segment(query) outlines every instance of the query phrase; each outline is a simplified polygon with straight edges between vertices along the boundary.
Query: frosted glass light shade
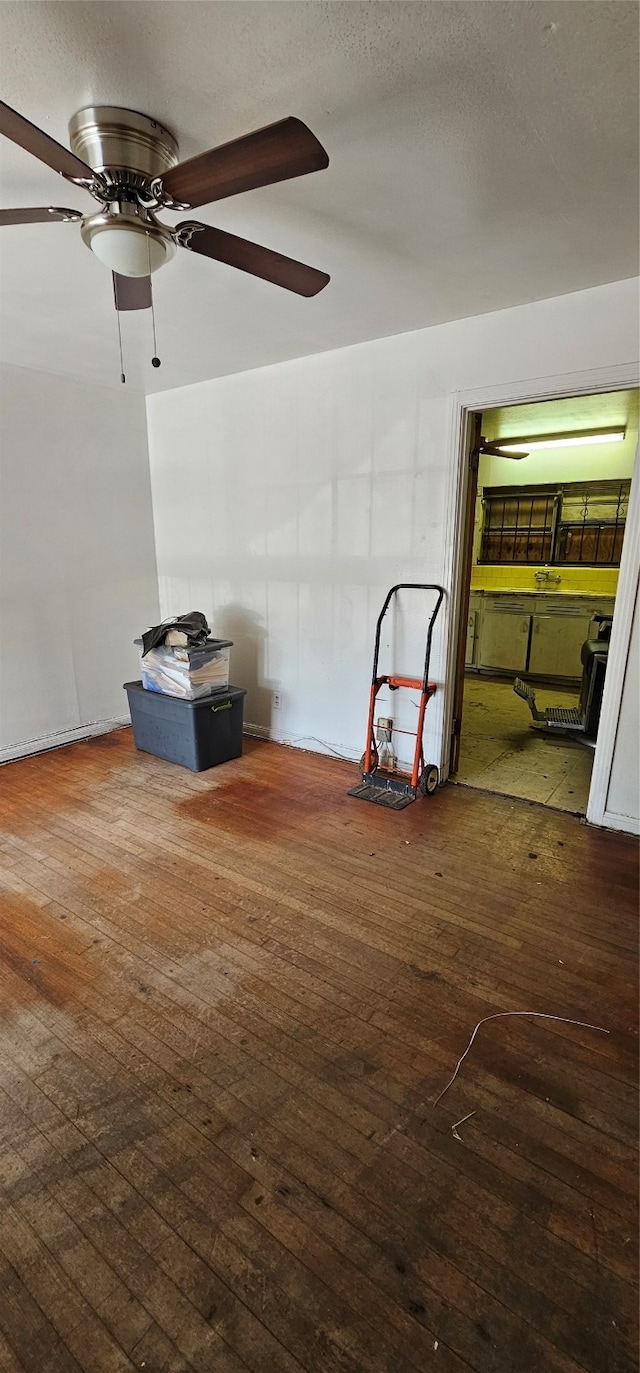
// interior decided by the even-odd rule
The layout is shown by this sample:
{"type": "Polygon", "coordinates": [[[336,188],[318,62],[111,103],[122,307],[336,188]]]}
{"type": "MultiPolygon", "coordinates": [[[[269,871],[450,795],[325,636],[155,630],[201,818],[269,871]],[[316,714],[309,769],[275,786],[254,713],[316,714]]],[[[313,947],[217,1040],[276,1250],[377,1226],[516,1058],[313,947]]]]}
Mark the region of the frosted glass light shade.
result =
{"type": "Polygon", "coordinates": [[[91,245],[94,254],[112,270],[123,276],[142,277],[158,269],[168,259],[165,242],[126,228],[114,228],[104,229],[94,235],[91,245]]]}
{"type": "Polygon", "coordinates": [[[141,222],[137,217],[121,215],[116,217],[108,212],[83,219],[81,227],[81,234],[84,241],[97,257],[112,271],[127,277],[144,277],[155,271],[173,256],[175,246],[168,232],[161,227],[147,221],[141,222]]]}

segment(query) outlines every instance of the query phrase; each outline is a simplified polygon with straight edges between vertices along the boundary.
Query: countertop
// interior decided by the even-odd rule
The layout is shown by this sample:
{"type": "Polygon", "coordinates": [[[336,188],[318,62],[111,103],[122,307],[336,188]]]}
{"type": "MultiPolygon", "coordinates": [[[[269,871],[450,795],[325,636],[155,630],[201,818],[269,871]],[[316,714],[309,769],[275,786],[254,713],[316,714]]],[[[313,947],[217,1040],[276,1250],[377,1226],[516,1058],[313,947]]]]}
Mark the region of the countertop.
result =
{"type": "Polygon", "coordinates": [[[537,589],[507,588],[487,588],[481,589],[471,588],[470,595],[475,596],[511,596],[519,598],[548,596],[558,599],[565,598],[596,601],[598,602],[615,600],[615,596],[612,592],[600,593],[588,592],[558,588],[542,583],[537,589]]]}

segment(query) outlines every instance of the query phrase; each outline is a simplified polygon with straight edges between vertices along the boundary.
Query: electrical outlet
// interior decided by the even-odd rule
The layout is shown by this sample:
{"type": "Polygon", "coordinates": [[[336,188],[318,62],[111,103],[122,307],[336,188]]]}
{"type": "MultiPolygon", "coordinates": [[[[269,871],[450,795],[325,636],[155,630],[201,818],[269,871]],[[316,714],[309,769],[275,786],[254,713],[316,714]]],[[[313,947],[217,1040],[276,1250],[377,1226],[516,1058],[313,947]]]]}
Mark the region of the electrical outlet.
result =
{"type": "Polygon", "coordinates": [[[282,694],[279,692],[273,692],[273,707],[277,710],[281,709],[282,705],[282,694]]]}

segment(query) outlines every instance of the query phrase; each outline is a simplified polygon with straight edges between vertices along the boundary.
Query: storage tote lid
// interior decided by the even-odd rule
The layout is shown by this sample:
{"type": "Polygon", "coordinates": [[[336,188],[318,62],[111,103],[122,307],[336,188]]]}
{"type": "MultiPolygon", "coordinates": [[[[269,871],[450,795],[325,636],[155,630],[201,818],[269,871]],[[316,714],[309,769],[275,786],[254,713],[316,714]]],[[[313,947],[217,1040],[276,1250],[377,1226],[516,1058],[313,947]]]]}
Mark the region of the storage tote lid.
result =
{"type": "Polygon", "coordinates": [[[241,698],[247,694],[246,689],[230,686],[213,691],[204,696],[191,700],[161,692],[149,691],[144,687],[141,681],[133,681],[122,684],[128,695],[135,695],[139,692],[146,699],[154,702],[165,702],[190,710],[219,708],[221,704],[228,701],[232,702],[241,698]]]}

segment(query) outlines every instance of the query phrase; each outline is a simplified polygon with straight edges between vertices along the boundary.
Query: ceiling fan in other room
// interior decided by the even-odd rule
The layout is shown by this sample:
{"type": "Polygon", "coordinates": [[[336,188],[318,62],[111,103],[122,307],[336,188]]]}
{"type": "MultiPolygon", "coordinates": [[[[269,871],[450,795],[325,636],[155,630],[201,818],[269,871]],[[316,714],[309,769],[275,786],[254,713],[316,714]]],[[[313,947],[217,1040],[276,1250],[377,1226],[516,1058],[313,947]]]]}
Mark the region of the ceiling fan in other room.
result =
{"type": "Polygon", "coordinates": [[[177,139],[159,123],[142,113],[112,106],[89,106],[77,112],[69,122],[70,151],[6,104],[0,101],[0,132],[71,182],[89,191],[101,208],[90,215],[61,207],[19,208],[0,211],[0,226],[54,221],[79,223],[83,241],[112,272],[115,305],[117,312],[152,307],[151,277],[180,247],[247,272],[307,298],[319,293],[331,279],[327,274],[240,237],[190,218],[170,227],[157,220],[159,210],[185,211],[240,193],[324,169],[330,162],[324,147],[302,121],[289,117],[179,163],[177,139]]]}

